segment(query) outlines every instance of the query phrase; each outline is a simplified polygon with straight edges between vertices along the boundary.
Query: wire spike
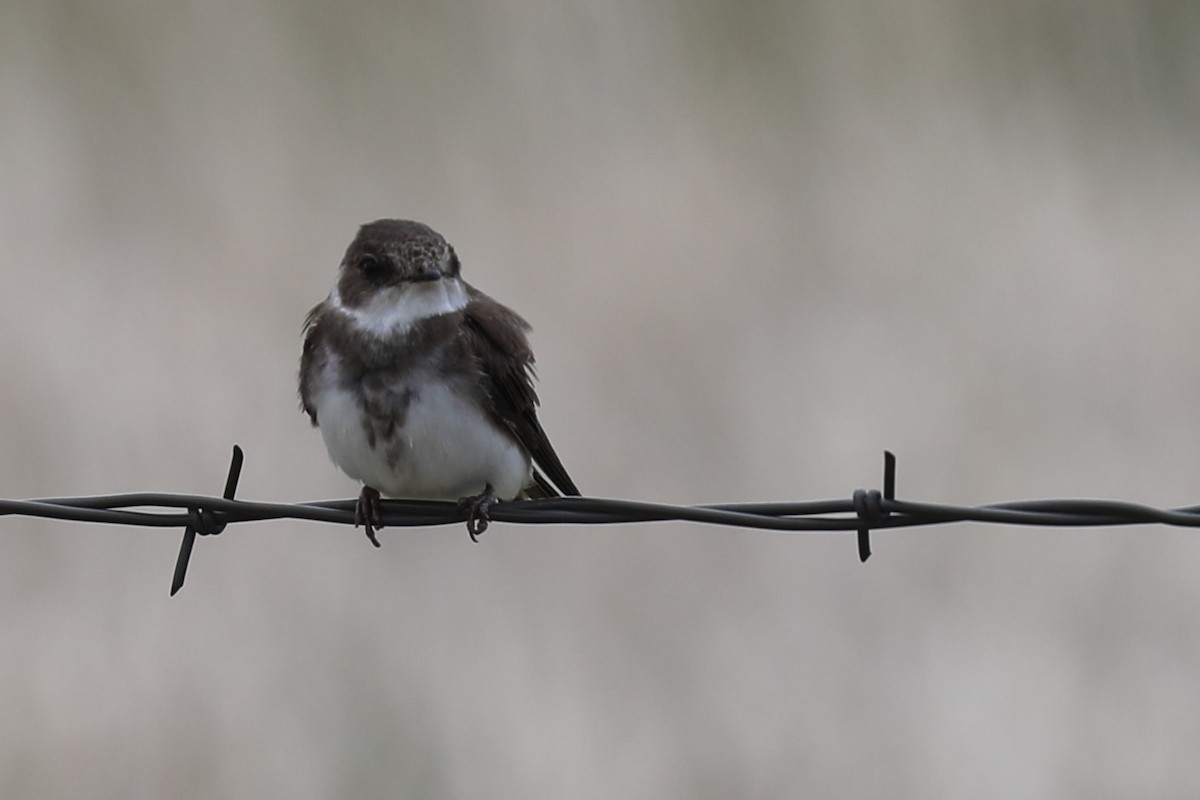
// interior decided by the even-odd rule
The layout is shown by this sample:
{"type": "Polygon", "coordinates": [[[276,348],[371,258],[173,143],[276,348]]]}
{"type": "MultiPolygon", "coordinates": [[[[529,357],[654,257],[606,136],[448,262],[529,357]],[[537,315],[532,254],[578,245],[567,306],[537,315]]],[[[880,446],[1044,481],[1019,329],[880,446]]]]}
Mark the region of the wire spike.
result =
{"type": "Polygon", "coordinates": [[[864,517],[863,522],[857,529],[857,545],[860,562],[865,563],[871,555],[870,534],[870,526],[864,517]]]}
{"type": "MultiPolygon", "coordinates": [[[[870,532],[872,522],[877,523],[887,516],[888,512],[879,507],[880,496],[878,492],[864,492],[860,490],[855,493],[854,502],[860,521],[857,531],[857,545],[860,562],[865,563],[871,556],[870,532]]],[[[882,499],[893,500],[895,495],[896,456],[891,452],[884,450],[884,475],[882,499]]]]}
{"type": "MultiPolygon", "coordinates": [[[[189,524],[185,529],[174,571],[170,595],[174,596],[182,587],[186,578],[186,574],[198,529],[195,524],[189,524]]],[[[234,444],[229,468],[223,494],[224,499],[230,500],[234,499],[244,459],[244,453],[238,444],[234,444]]],[[[225,527],[223,522],[216,526],[210,533],[218,533],[225,527]]]]}
{"type": "Polygon", "coordinates": [[[884,450],[884,456],[885,464],[883,498],[887,500],[895,500],[895,495],[896,461],[896,457],[892,452],[884,450]]]}

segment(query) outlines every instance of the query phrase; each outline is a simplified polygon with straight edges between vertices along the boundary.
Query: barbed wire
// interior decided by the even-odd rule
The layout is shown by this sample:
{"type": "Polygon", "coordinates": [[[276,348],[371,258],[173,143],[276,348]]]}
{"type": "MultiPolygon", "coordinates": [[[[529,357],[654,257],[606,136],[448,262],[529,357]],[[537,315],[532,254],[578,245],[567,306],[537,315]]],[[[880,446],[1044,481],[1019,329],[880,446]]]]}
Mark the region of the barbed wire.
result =
{"type": "MultiPolygon", "coordinates": [[[[519,524],[620,524],[679,521],[788,532],[856,532],[859,558],[864,563],[871,555],[870,531],[966,522],[1049,527],[1099,527],[1150,524],[1200,528],[1200,505],[1166,510],[1124,501],[1080,499],[1046,499],[963,506],[896,500],[895,495],[896,458],[885,450],[883,491],[857,489],[850,498],[815,501],[739,503],[685,506],[592,497],[561,497],[498,503],[488,509],[489,520],[519,524]]],[[[267,503],[234,499],[244,459],[242,448],[234,445],[223,497],[166,493],[133,493],[98,496],[0,500],[0,516],[24,516],[73,521],[149,527],[185,528],[172,582],[172,596],[182,587],[196,535],[218,535],[231,523],[289,519],[355,525],[356,499],[299,503],[267,503]]],[[[467,522],[471,510],[452,502],[386,500],[381,504],[384,527],[423,527],[467,522]]]]}

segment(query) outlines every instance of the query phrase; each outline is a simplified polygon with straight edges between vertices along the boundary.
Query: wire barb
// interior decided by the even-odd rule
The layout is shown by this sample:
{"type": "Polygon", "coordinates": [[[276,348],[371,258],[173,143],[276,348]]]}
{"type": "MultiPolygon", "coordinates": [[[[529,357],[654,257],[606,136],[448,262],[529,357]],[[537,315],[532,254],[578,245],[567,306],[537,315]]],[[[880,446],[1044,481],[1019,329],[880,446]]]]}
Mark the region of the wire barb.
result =
{"type": "Polygon", "coordinates": [[[860,523],[857,529],[857,543],[860,562],[865,563],[871,555],[870,531],[872,527],[883,527],[890,513],[884,505],[883,500],[892,501],[895,497],[896,456],[889,451],[884,451],[884,489],[882,495],[876,490],[865,491],[860,489],[854,493],[852,501],[860,523]]]}
{"type": "MultiPolygon", "coordinates": [[[[187,507],[188,521],[181,543],[174,571],[170,595],[174,596],[183,586],[195,541],[196,535],[215,535],[221,533],[228,523],[228,519],[213,511],[194,506],[187,507]]],[[[234,444],[223,495],[225,500],[233,500],[239,479],[245,455],[239,445],[234,444]]]]}

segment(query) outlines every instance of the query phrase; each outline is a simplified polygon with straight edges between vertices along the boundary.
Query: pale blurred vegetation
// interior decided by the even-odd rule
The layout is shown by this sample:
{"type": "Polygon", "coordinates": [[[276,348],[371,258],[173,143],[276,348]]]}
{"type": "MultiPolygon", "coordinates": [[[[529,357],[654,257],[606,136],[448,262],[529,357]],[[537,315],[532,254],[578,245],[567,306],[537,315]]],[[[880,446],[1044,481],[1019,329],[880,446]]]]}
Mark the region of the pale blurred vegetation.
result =
{"type": "MultiPolygon", "coordinates": [[[[415,216],[443,232],[463,255],[465,276],[534,322],[546,427],[585,493],[676,502],[820,498],[878,484],[880,450],[898,451],[900,496],[956,503],[1080,494],[1176,505],[1195,503],[1200,202],[1200,5],[1183,2],[938,2],[298,3],[7,2],[0,10],[0,310],[1,496],[40,496],[156,489],[217,493],[231,441],[248,448],[242,495],[292,501],[353,494],[294,405],[300,320],[325,291],[356,224],[380,216],[415,216]]],[[[458,529],[388,533],[379,552],[348,530],[267,523],[200,542],[185,592],[167,600],[175,534],[7,519],[0,538],[0,797],[1106,797],[1195,795],[1200,712],[1195,533],[1177,531],[1053,532],[960,527],[876,537],[876,558],[861,568],[851,538],[755,534],[671,525],[579,530],[494,527],[477,547],[458,529]]]]}

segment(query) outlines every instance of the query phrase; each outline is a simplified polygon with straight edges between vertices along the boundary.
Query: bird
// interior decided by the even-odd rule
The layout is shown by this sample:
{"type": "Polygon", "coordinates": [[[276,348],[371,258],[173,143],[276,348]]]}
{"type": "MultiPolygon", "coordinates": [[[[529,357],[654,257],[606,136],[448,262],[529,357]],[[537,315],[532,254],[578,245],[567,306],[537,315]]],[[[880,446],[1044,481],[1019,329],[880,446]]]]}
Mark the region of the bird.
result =
{"type": "Polygon", "coordinates": [[[382,526],[381,497],[456,501],[467,513],[467,527],[473,541],[487,528],[489,507],[500,501],[579,494],[538,419],[533,352],[528,341],[529,324],[519,315],[462,279],[458,254],[442,235],[423,223],[400,219],[380,219],[362,225],[344,253],[332,291],[305,317],[299,375],[300,406],[320,433],[333,464],[363,485],[355,509],[355,526],[362,525],[373,545],[380,546],[374,532],[382,526]]]}

